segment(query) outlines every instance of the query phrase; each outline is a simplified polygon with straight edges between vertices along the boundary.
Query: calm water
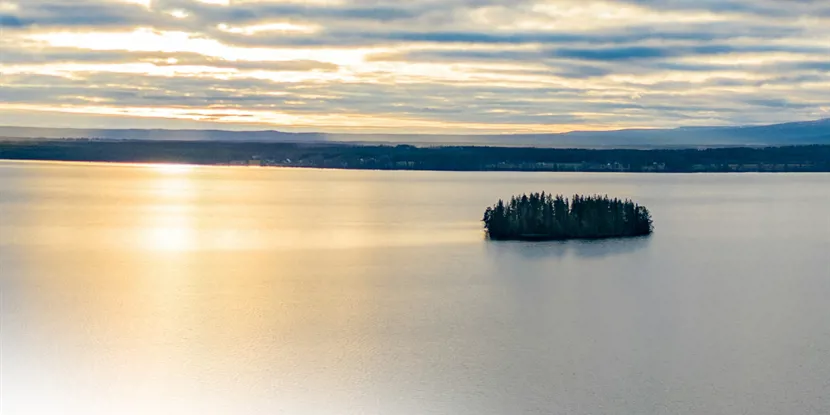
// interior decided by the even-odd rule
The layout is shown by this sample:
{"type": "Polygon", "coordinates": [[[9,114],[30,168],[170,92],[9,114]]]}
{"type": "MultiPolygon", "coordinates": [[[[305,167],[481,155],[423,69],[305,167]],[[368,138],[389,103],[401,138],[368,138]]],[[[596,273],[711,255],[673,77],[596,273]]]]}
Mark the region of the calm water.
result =
{"type": "Polygon", "coordinates": [[[755,414],[829,414],[830,405],[830,175],[649,175],[326,171],[200,167],[196,168],[0,162],[0,269],[3,414],[755,414]],[[658,228],[647,239],[560,243],[492,243],[483,239],[479,220],[485,205],[515,192],[599,193],[634,198],[650,207],[658,228]]]}

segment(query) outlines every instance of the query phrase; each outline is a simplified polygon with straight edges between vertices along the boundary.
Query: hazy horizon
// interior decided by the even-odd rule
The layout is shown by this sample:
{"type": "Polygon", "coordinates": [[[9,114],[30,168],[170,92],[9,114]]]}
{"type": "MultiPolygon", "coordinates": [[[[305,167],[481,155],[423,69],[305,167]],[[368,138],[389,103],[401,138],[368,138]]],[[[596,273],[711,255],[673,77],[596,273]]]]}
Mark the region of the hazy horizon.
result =
{"type": "MultiPolygon", "coordinates": [[[[240,124],[208,124],[204,128],[181,126],[155,127],[151,125],[146,127],[136,127],[126,126],[122,124],[110,127],[102,126],[91,126],[81,127],[69,125],[51,127],[26,124],[0,124],[0,129],[64,130],[82,131],[87,130],[139,130],[184,131],[216,131],[236,133],[241,132],[268,132],[294,134],[316,134],[347,135],[414,136],[467,136],[520,135],[529,133],[525,132],[508,131],[493,133],[480,132],[460,133],[434,132],[420,133],[416,132],[392,131],[345,132],[335,133],[310,128],[302,131],[295,131],[291,128],[268,128],[268,126],[240,124]]],[[[580,129],[549,133],[541,132],[533,132],[529,134],[549,134],[554,135],[572,133],[610,132],[640,130],[667,130],[689,128],[728,128],[773,126],[782,124],[819,123],[830,121],[830,117],[796,121],[788,121],[773,124],[767,123],[710,125],[701,125],[697,126],[681,125],[674,127],[655,127],[596,129],[580,129]]]]}

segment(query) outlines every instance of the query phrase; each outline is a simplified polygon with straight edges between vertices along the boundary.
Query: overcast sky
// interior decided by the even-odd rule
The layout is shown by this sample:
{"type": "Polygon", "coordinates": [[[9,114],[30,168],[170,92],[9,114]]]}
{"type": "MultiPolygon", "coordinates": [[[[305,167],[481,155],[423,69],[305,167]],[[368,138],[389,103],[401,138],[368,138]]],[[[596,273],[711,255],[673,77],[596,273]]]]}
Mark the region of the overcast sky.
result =
{"type": "Polygon", "coordinates": [[[484,132],[541,132],[692,125],[758,124],[830,117],[830,1],[824,0],[398,0],[0,0],[0,124],[37,126],[277,129],[290,131],[467,133],[484,132]]]}

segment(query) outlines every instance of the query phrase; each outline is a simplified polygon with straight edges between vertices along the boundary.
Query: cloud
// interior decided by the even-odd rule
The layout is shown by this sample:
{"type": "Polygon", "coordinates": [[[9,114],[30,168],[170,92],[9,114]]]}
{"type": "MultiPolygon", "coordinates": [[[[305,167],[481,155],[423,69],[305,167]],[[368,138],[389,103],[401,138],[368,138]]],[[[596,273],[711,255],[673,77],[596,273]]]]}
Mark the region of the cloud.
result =
{"type": "Polygon", "coordinates": [[[235,1],[171,0],[20,0],[4,3],[0,13],[0,120],[27,110],[31,115],[21,118],[47,125],[62,112],[84,120],[113,117],[145,127],[154,120],[159,127],[185,123],[303,130],[348,131],[505,132],[721,124],[746,124],[819,118],[830,104],[830,7],[824,1],[730,0],[415,0],[406,2],[386,0],[239,0],[235,1]]]}
{"type": "Polygon", "coordinates": [[[705,11],[721,13],[731,13],[755,16],[777,18],[798,17],[815,13],[823,13],[830,9],[824,0],[791,0],[783,2],[778,0],[733,0],[729,1],[707,0],[622,0],[626,2],[652,8],[658,8],[686,11],[705,11]]]}
{"type": "Polygon", "coordinates": [[[612,48],[582,49],[563,48],[551,51],[551,55],[556,57],[571,58],[587,60],[609,61],[639,59],[664,58],[674,54],[673,50],[664,48],[654,47],[648,47],[632,46],[634,47],[612,48]]]}
{"type": "Polygon", "coordinates": [[[830,52],[830,48],[787,46],[761,45],[735,46],[719,44],[711,44],[713,45],[662,47],[648,47],[642,46],[599,48],[561,48],[550,51],[551,56],[558,57],[594,61],[616,61],[671,58],[676,57],[701,56],[712,56],[730,54],[763,53],[779,52],[805,54],[814,54],[818,55],[830,52]]]}
{"type": "Polygon", "coordinates": [[[128,27],[135,24],[152,24],[158,21],[158,17],[150,11],[140,7],[124,3],[109,4],[111,3],[97,4],[82,0],[76,3],[59,1],[42,1],[35,0],[20,3],[17,8],[15,18],[18,23],[17,27],[80,27],[93,28],[116,27],[128,27]]]}

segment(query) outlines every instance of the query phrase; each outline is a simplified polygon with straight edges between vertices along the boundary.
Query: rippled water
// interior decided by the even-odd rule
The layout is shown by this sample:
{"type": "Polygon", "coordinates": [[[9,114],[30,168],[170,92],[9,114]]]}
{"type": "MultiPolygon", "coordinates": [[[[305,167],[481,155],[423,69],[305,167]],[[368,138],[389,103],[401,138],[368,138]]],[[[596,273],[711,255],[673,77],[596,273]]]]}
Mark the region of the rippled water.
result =
{"type": "Polygon", "coordinates": [[[830,401],[830,175],[700,175],[390,172],[0,162],[1,413],[6,414],[738,414],[829,414],[830,401]],[[486,205],[515,193],[542,190],[561,193],[598,193],[633,198],[651,208],[657,231],[650,238],[596,242],[496,243],[484,240],[478,221],[486,205]]]}

